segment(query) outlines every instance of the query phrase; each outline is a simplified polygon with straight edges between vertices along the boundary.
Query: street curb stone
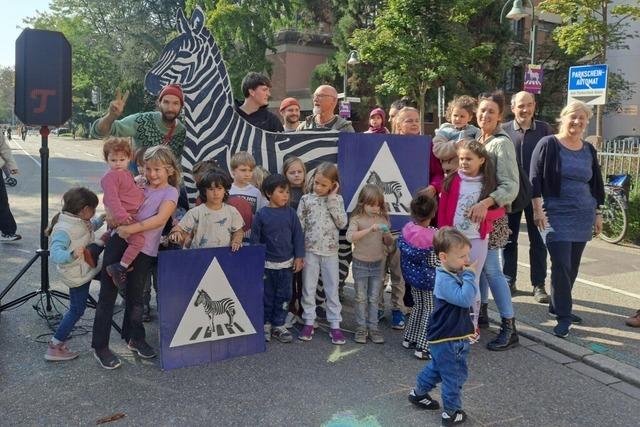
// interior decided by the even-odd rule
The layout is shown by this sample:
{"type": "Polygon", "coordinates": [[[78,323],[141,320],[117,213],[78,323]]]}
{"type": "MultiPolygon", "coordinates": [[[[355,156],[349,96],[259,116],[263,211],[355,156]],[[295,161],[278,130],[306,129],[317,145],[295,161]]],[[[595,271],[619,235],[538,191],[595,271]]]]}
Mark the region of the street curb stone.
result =
{"type": "Polygon", "coordinates": [[[594,354],[584,358],[583,362],[593,367],[601,370],[637,386],[640,386],[640,369],[631,366],[610,358],[601,354],[594,354]]]}
{"type": "Polygon", "coordinates": [[[582,362],[573,361],[575,362],[569,363],[566,366],[591,378],[606,385],[609,385],[622,382],[619,378],[610,375],[598,369],[592,367],[582,362]]]}
{"type": "Polygon", "coordinates": [[[528,349],[548,358],[560,364],[564,365],[569,364],[576,361],[575,360],[563,354],[543,345],[538,344],[533,346],[528,347],[528,349]]]}
{"type": "MultiPolygon", "coordinates": [[[[634,367],[601,354],[598,354],[586,348],[563,339],[559,338],[525,323],[517,322],[517,326],[518,334],[535,342],[543,345],[562,354],[591,367],[624,381],[628,382],[633,389],[628,394],[633,397],[637,397],[633,393],[640,392],[640,374],[640,369],[634,367]]],[[[501,319],[499,313],[492,310],[487,310],[490,320],[500,325],[501,319]]],[[[526,348],[528,348],[555,360],[557,360],[548,353],[543,353],[544,350],[540,351],[535,345],[531,345],[526,348]]],[[[617,384],[613,384],[610,386],[618,389],[617,384]]],[[[559,362],[565,364],[570,362],[559,362]]]]}
{"type": "Polygon", "coordinates": [[[630,384],[623,382],[613,384],[609,386],[635,399],[640,400],[640,388],[634,386],[630,384]]]}

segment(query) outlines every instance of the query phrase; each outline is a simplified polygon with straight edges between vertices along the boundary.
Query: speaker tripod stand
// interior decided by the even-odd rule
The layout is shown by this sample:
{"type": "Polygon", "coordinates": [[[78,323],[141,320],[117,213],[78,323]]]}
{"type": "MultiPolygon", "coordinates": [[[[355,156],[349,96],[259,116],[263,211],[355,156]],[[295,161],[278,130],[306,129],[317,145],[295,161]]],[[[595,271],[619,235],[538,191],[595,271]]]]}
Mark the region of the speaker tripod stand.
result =
{"type": "MultiPolygon", "coordinates": [[[[44,296],[46,303],[45,307],[47,311],[52,311],[52,298],[70,299],[67,293],[50,289],[49,273],[48,268],[49,262],[48,237],[45,232],[48,226],[48,205],[49,187],[48,176],[49,172],[48,167],[49,155],[48,142],[49,130],[48,126],[41,126],[40,130],[41,140],[40,156],[41,170],[41,213],[40,236],[40,248],[36,250],[35,254],[12,280],[8,285],[0,294],[0,303],[7,294],[33,265],[38,260],[40,260],[41,273],[41,284],[40,289],[32,291],[14,300],[0,305],[0,313],[13,307],[21,304],[37,296],[44,296]]],[[[87,306],[94,309],[97,307],[97,301],[90,295],[88,295],[87,306]]],[[[116,323],[112,321],[112,327],[121,333],[120,327],[116,323]]]]}

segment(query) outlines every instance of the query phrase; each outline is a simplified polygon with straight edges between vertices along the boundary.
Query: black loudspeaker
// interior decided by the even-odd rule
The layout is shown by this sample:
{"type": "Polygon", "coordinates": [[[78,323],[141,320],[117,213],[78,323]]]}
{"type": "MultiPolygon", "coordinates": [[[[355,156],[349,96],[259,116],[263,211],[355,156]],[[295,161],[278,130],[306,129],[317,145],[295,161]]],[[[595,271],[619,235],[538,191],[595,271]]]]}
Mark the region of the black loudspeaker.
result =
{"type": "Polygon", "coordinates": [[[52,31],[29,29],[25,29],[16,41],[15,76],[15,114],[24,123],[28,125],[44,125],[59,126],[64,124],[71,117],[72,101],[71,76],[71,46],[62,33],[52,31]]]}

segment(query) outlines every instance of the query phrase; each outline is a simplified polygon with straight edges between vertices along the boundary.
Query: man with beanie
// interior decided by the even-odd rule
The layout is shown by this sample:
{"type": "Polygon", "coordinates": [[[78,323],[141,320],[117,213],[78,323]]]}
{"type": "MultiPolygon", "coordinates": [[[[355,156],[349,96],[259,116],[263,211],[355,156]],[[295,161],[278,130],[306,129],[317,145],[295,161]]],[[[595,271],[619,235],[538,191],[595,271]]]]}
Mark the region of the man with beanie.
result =
{"type": "Polygon", "coordinates": [[[300,105],[297,99],[292,97],[288,97],[283,100],[280,105],[279,111],[281,116],[282,116],[284,128],[284,132],[294,132],[300,124],[299,120],[300,116],[300,105]]]}
{"type": "Polygon", "coordinates": [[[241,85],[241,89],[245,98],[243,103],[236,106],[236,111],[246,120],[251,124],[266,131],[275,132],[283,132],[284,128],[278,117],[274,114],[267,110],[270,95],[271,83],[270,79],[262,74],[254,72],[249,72],[243,79],[241,85]]]}
{"type": "Polygon", "coordinates": [[[123,96],[118,88],[116,92],[116,98],[110,103],[109,110],[105,116],[97,120],[92,124],[90,134],[94,138],[102,138],[107,136],[132,137],[135,150],[145,147],[151,147],[162,144],[167,145],[176,157],[180,161],[186,136],[186,131],[183,124],[177,119],[184,104],[184,98],[181,86],[174,84],[168,84],[162,88],[157,100],[157,111],[137,113],[130,115],[118,120],[124,109],[129,94],[127,90],[123,96]]]}

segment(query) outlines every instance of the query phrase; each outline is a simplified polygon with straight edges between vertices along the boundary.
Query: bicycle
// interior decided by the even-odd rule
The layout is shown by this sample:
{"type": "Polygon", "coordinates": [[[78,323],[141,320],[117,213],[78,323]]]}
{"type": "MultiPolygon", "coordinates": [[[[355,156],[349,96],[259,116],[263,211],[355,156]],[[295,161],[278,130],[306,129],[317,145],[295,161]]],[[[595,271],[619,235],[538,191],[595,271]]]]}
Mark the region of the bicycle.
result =
{"type": "Polygon", "coordinates": [[[631,176],[627,174],[621,174],[617,175],[607,175],[608,182],[605,185],[605,202],[602,208],[602,217],[603,227],[600,236],[602,240],[614,244],[620,242],[624,237],[627,231],[628,225],[627,215],[628,203],[628,197],[631,186],[631,176]]]}

